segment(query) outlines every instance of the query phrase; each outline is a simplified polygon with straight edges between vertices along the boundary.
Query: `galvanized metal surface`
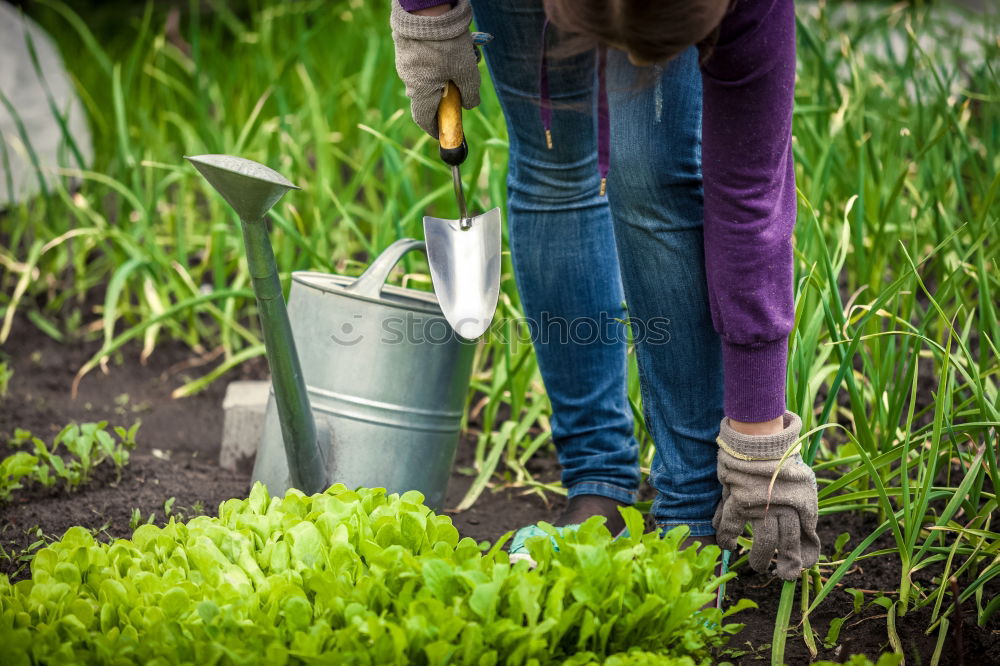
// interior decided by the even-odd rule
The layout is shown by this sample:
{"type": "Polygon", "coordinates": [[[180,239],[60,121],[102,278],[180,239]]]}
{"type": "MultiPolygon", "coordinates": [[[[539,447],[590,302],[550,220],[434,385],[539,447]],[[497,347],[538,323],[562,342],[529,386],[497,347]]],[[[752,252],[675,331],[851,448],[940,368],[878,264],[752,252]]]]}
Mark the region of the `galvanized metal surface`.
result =
{"type": "Polygon", "coordinates": [[[451,166],[452,173],[453,187],[455,192],[457,205],[459,212],[459,225],[462,230],[468,230],[471,226],[472,220],[468,215],[467,207],[461,177],[460,169],[458,165],[451,166]]]}
{"type": "Polygon", "coordinates": [[[423,222],[429,265],[434,289],[445,317],[459,335],[467,339],[475,339],[484,333],[492,321],[499,297],[501,258],[501,217],[499,207],[481,215],[453,220],[425,216],[423,222]]]}
{"type": "Polygon", "coordinates": [[[242,221],[255,221],[262,220],[269,210],[288,190],[300,189],[277,172],[266,166],[248,159],[228,155],[209,154],[197,156],[186,157],[233,208],[242,221]]]}
{"type": "MultiPolygon", "coordinates": [[[[309,399],[317,426],[320,448],[328,452],[327,471],[330,483],[340,482],[350,487],[384,487],[390,492],[421,491],[429,507],[441,509],[458,441],[475,346],[455,335],[431,294],[384,284],[390,270],[406,252],[424,247],[421,241],[403,239],[391,245],[358,279],[315,272],[294,272],[289,301],[289,314],[301,359],[309,399]]],[[[254,470],[254,478],[263,481],[272,493],[281,493],[290,481],[286,457],[281,455],[276,404],[272,396],[265,417],[264,433],[254,470]]]]}

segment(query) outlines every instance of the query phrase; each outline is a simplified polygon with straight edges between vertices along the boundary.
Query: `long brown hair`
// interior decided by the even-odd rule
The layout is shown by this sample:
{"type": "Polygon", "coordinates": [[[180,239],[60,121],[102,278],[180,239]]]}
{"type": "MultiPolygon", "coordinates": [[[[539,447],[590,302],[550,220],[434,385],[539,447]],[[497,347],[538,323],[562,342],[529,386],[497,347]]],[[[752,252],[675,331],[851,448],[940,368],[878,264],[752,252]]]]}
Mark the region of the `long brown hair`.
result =
{"type": "Polygon", "coordinates": [[[568,36],[564,46],[566,53],[584,51],[602,43],[626,50],[634,56],[650,63],[661,63],[674,57],[691,45],[698,44],[703,61],[707,58],[717,39],[719,26],[733,0],[543,0],[547,17],[560,31],[568,36]]]}

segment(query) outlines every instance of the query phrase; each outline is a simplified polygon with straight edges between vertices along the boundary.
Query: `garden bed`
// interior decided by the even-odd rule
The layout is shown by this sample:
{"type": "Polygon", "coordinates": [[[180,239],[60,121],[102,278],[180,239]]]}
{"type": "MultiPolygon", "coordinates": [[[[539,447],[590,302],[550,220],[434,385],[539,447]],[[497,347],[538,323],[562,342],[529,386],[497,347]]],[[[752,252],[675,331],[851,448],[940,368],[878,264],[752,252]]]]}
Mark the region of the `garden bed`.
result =
{"type": "MultiPolygon", "coordinates": [[[[6,588],[4,646],[47,645],[53,631],[80,629],[73,619],[35,613],[60,584],[101,583],[57,559],[85,541],[99,563],[108,549],[91,541],[131,535],[136,524],[173,517],[193,521],[167,528],[141,527],[134,543],[118,542],[115,554],[147,558],[135,576],[191,573],[183,594],[171,591],[171,606],[199,632],[207,616],[180,608],[184,599],[211,607],[219,568],[240,577],[227,562],[172,560],[143,550],[155,533],[172,549],[222,526],[214,516],[222,499],[248,495],[250,476],[216,468],[225,381],[266,375],[240,232],[232,213],[179,156],[223,151],[268,164],[302,187],[272,209],[271,234],[281,276],[307,269],[356,276],[379,250],[400,237],[421,237],[421,214],[453,210],[450,178],[429,139],[408,118],[379,7],[343,0],[317,13],[315,3],[266,0],[230,10],[217,3],[179,12],[160,4],[94,3],[81,16],[61,3],[28,3],[27,8],[53,36],[86,100],[96,156],[32,203],[5,211],[0,232],[0,394],[14,369],[9,395],[0,401],[0,435],[22,428],[51,443],[69,422],[109,422],[104,440],[67,435],[57,455],[32,443],[44,465],[31,468],[43,482],[87,476],[65,444],[91,444],[118,465],[127,452],[111,448],[111,430],[143,419],[130,465],[119,474],[109,462],[75,493],[29,485],[0,507],[0,571],[24,579],[31,556],[76,524],[65,544],[38,557],[34,582],[6,588]],[[81,365],[89,370],[74,401],[69,390],[81,365]],[[181,401],[170,397],[177,390],[201,393],[181,401]]],[[[736,552],[728,603],[746,597],[759,605],[735,618],[747,625],[716,657],[718,662],[801,664],[811,656],[844,662],[851,654],[895,653],[909,664],[1000,663],[1000,534],[997,530],[998,428],[996,348],[1000,345],[997,222],[998,89],[994,66],[1000,52],[994,18],[946,11],[937,3],[832,3],[799,4],[794,148],[799,209],[794,241],[796,318],[789,345],[787,404],[804,418],[803,458],[817,470],[822,557],[805,587],[748,571],[745,552],[736,552]]],[[[460,534],[488,543],[522,525],[559,514],[558,466],[547,434],[551,415],[531,346],[515,334],[523,312],[505,253],[497,334],[486,338],[474,366],[467,436],[461,443],[445,506],[460,534]]],[[[577,563],[566,541],[560,554],[536,550],[535,556],[573,563],[542,582],[584,571],[571,589],[606,609],[622,600],[675,608],[696,635],[714,630],[672,593],[657,597],[675,566],[624,557],[611,570],[577,563]]],[[[505,121],[486,75],[481,105],[466,117],[476,139],[466,170],[473,207],[503,206],[508,153],[505,121]]],[[[98,604],[100,589],[92,586],[73,607],[90,627],[100,609],[102,631],[81,633],[83,644],[123,628],[122,604],[98,604]]],[[[128,612],[127,655],[142,628],[147,652],[162,632],[151,596],[128,612]]],[[[360,569],[331,568],[319,573],[360,575],[334,603],[343,605],[358,582],[381,584],[389,578],[369,575],[372,533],[354,527],[352,548],[367,549],[360,569]]],[[[629,396],[635,410],[642,465],[648,468],[654,448],[644,425],[634,355],[630,355],[629,396]]],[[[678,652],[656,622],[614,646],[678,652]]],[[[534,653],[543,663],[579,654],[580,645],[561,637],[534,653]]],[[[428,285],[427,266],[416,252],[403,260],[403,283],[428,285]]],[[[593,554],[621,553],[637,543],[590,534],[593,554]]],[[[385,549],[410,521],[381,516],[385,549]]],[[[449,526],[443,557],[476,555],[474,543],[453,548],[449,526]]],[[[478,556],[478,565],[506,574],[503,553],[478,556]]],[[[316,630],[341,629],[347,615],[323,615],[316,630]]],[[[322,497],[325,537],[340,514],[322,497]]],[[[290,569],[270,556],[260,566],[279,577],[290,569]]],[[[511,594],[498,597],[510,607],[540,594],[511,594]]],[[[470,620],[471,597],[449,607],[470,620]]],[[[299,537],[279,530],[269,533],[285,547],[299,537]]],[[[35,460],[27,445],[9,470],[35,460]]],[[[407,654],[422,655],[424,636],[417,635],[407,654]]],[[[520,566],[517,585],[540,577],[520,566]]],[[[650,534],[643,547],[673,550],[650,534]]],[[[572,615],[581,635],[595,626],[572,615]]],[[[131,587],[131,568],[115,571],[131,587]]],[[[344,551],[331,541],[318,552],[344,551]]],[[[437,644],[438,658],[454,646],[437,644]]]]}
{"type": "MultiPolygon", "coordinates": [[[[96,371],[83,379],[77,400],[70,400],[69,387],[76,369],[96,349],[92,346],[58,344],[42,336],[16,334],[29,328],[19,327],[4,350],[14,371],[9,394],[0,404],[0,431],[5,439],[16,428],[24,428],[49,441],[67,422],[108,420],[111,425],[131,425],[137,417],[142,420],[131,462],[116,484],[114,469],[99,470],[91,482],[75,493],[31,487],[17,491],[13,502],[0,507],[3,550],[14,558],[0,561],[0,571],[19,579],[28,575],[17,557],[34,552],[31,544],[60,537],[71,526],[80,525],[92,530],[99,540],[131,537],[137,511],[140,521],[164,525],[166,502],[173,516],[186,520],[202,513],[214,515],[223,500],[248,494],[249,477],[216,467],[222,423],[222,381],[191,398],[172,400],[169,392],[192,377],[191,355],[172,345],[162,345],[144,366],[135,361],[139,350],[131,348],[123,353],[124,364],[111,363],[108,376],[96,371]]],[[[864,561],[843,579],[842,591],[832,594],[811,616],[820,658],[839,660],[860,652],[874,658],[890,648],[885,628],[885,608],[871,602],[882,590],[886,599],[897,589],[898,563],[887,557],[864,561]],[[832,648],[821,645],[833,619],[847,617],[832,648]],[[853,598],[846,588],[865,590],[865,605],[860,613],[853,612],[853,598]]],[[[525,492],[524,487],[485,491],[469,510],[450,514],[461,535],[491,542],[521,525],[554,517],[562,506],[562,497],[525,492]]],[[[726,589],[730,602],[743,597],[753,600],[759,608],[742,612],[734,619],[747,625],[718,658],[742,665],[769,660],[774,623],[782,587],[781,580],[743,568],[726,589]]],[[[1000,663],[1000,624],[995,620],[981,629],[967,612],[961,634],[962,645],[948,644],[940,663],[1000,663]]],[[[915,612],[897,620],[897,629],[909,663],[928,663],[937,636],[925,634],[929,612],[915,612]]],[[[867,535],[876,525],[859,513],[821,516],[820,531],[827,554],[839,534],[867,535]]],[[[474,438],[463,440],[448,489],[446,508],[456,506],[473,480],[465,471],[474,459],[474,438]]],[[[535,457],[531,470],[541,482],[558,479],[558,465],[552,453],[535,457]]],[[[810,657],[798,627],[788,638],[786,663],[807,663],[810,657]]],[[[261,360],[245,364],[233,377],[260,378],[266,370],[261,360]]],[[[891,538],[885,536],[872,547],[891,545],[891,538]]],[[[800,617],[797,608],[792,615],[793,627],[800,617]]],[[[955,641],[954,625],[948,640],[955,641]]]]}

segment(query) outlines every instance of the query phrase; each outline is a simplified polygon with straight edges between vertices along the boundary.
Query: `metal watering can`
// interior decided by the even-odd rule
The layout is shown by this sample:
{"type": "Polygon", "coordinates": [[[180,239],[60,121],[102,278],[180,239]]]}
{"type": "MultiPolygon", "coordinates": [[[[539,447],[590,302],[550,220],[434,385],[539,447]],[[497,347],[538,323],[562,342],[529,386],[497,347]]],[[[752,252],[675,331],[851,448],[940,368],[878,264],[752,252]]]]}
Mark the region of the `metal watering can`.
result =
{"type": "Polygon", "coordinates": [[[275,171],[253,161],[225,155],[204,155],[187,158],[236,211],[240,219],[272,377],[272,387],[253,473],[276,496],[293,487],[308,493],[320,492],[331,484],[387,488],[388,493],[419,489],[429,507],[440,510],[453,462],[470,378],[475,344],[456,336],[443,315],[434,294],[384,284],[391,270],[408,251],[425,248],[423,242],[405,238],[388,247],[359,278],[312,272],[294,272],[287,311],[263,217],[288,189],[299,189],[275,171]]]}

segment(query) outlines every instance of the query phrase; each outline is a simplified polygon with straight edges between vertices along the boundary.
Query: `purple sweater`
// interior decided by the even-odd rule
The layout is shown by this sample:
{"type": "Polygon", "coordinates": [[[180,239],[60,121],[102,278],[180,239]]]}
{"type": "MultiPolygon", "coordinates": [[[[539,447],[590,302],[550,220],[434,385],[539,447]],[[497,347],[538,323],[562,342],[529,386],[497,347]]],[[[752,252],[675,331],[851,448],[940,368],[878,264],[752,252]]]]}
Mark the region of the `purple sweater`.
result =
{"type": "MultiPolygon", "coordinates": [[[[704,185],[704,228],[706,268],[712,320],[723,341],[725,415],[738,421],[758,422],[776,418],[784,412],[788,337],[794,318],[792,233],[797,212],[791,142],[792,111],[795,73],[795,24],[793,0],[737,0],[721,24],[719,40],[703,68],[702,170],[704,185]]],[[[407,12],[442,4],[442,0],[398,0],[407,12]]]]}

